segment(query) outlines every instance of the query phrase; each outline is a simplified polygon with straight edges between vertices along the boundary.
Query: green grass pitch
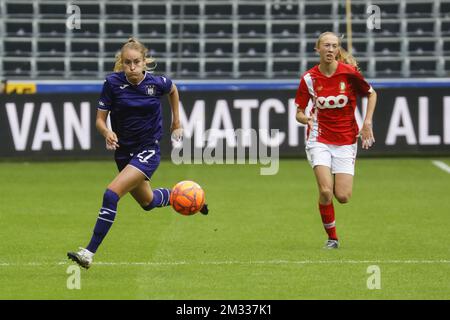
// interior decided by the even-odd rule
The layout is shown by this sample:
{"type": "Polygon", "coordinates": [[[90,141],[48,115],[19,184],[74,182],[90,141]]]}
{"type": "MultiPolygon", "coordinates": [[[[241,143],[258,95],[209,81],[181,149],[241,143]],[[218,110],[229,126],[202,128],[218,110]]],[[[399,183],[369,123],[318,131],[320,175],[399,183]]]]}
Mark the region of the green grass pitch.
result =
{"type": "MultiPolygon", "coordinates": [[[[328,251],[321,248],[326,240],[317,207],[317,191],[312,171],[305,159],[281,160],[278,175],[260,176],[260,165],[175,165],[168,161],[161,164],[152,181],[152,187],[170,187],[180,180],[194,180],[204,187],[211,210],[210,215],[180,216],[169,207],[145,213],[128,194],[120,202],[115,223],[96,254],[93,266],[80,272],[80,289],[68,289],[71,263],[65,254],[87,244],[93,229],[104,190],[116,173],[113,161],[42,163],[0,163],[0,224],[1,230],[0,253],[0,299],[211,299],[215,300],[242,299],[450,299],[450,248],[449,243],[450,175],[432,164],[432,159],[358,159],[352,200],[343,206],[335,201],[338,234],[341,240],[341,249],[328,251]],[[380,288],[368,289],[376,275],[380,288]],[[372,274],[370,266],[378,266],[379,272],[372,274]]],[[[450,158],[440,158],[442,162],[450,165],[450,158]]]]}

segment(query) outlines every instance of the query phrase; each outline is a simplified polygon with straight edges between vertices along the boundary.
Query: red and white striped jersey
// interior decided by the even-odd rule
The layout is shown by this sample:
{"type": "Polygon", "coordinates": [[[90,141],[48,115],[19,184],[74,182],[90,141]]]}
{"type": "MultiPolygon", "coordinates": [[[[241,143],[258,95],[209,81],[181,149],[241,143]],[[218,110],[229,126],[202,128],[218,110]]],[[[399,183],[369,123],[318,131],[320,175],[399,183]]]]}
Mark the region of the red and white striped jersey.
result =
{"type": "Polygon", "coordinates": [[[311,99],[313,103],[312,107],[313,125],[312,131],[307,133],[308,139],[328,144],[339,145],[348,145],[356,142],[356,137],[359,131],[355,116],[355,112],[357,96],[368,96],[373,90],[358,70],[353,66],[338,62],[338,66],[334,74],[328,77],[321,73],[317,65],[306,72],[302,75],[299,87],[296,94],[295,103],[299,109],[305,110],[311,99]]]}

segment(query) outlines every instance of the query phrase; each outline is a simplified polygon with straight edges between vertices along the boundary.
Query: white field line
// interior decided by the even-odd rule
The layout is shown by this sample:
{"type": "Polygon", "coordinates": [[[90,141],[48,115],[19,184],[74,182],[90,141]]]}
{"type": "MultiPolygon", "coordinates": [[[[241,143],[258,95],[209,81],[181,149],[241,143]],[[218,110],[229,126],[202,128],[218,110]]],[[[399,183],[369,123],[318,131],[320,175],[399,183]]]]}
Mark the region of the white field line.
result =
{"type": "Polygon", "coordinates": [[[435,160],[433,160],[432,163],[437,167],[448,173],[450,173],[450,166],[449,166],[445,163],[441,161],[435,160]]]}
{"type": "MultiPolygon", "coordinates": [[[[334,264],[338,265],[353,264],[431,264],[450,264],[450,260],[296,260],[269,260],[265,261],[171,261],[154,262],[150,261],[136,262],[94,262],[93,265],[98,266],[147,266],[151,267],[166,266],[191,265],[321,265],[334,264]]],[[[32,262],[24,263],[18,263],[0,262],[0,267],[19,267],[52,266],[58,266],[71,264],[74,262],[68,261],[63,262],[47,263],[32,262]]]]}

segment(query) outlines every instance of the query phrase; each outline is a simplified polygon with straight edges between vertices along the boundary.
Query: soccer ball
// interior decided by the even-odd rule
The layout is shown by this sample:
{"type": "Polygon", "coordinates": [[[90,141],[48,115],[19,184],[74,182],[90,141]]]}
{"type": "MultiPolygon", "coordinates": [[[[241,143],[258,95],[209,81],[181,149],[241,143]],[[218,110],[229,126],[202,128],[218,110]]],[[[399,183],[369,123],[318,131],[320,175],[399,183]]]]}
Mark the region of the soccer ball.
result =
{"type": "Polygon", "coordinates": [[[203,189],[196,183],[192,181],[181,181],[174,186],[171,193],[170,198],[170,203],[175,211],[183,215],[192,215],[198,212],[203,206],[205,202],[205,194],[203,189]]]}

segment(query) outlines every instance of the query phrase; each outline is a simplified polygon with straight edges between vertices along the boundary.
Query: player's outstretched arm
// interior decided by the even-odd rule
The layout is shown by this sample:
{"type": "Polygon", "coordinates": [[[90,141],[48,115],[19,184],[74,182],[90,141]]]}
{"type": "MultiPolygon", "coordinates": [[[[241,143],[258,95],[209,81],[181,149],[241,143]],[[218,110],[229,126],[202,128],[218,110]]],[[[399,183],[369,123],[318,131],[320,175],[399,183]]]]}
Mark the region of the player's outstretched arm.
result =
{"type": "Polygon", "coordinates": [[[372,120],[376,104],[377,99],[377,95],[375,91],[375,90],[372,89],[372,91],[368,97],[367,110],[366,116],[364,120],[362,128],[360,132],[360,134],[362,141],[362,147],[363,149],[367,149],[372,146],[375,141],[374,135],[373,132],[373,127],[372,120]]]}
{"type": "Polygon", "coordinates": [[[172,87],[170,92],[168,96],[168,98],[172,113],[172,118],[171,129],[172,137],[173,139],[178,141],[182,139],[183,134],[179,115],[179,96],[177,88],[175,84],[172,84],[172,87]]]}
{"type": "Polygon", "coordinates": [[[115,150],[119,147],[118,143],[118,139],[116,135],[113,131],[108,128],[106,123],[109,112],[109,111],[102,110],[98,109],[97,111],[96,122],[96,127],[98,131],[101,135],[105,137],[106,147],[109,150],[115,150]]]}

